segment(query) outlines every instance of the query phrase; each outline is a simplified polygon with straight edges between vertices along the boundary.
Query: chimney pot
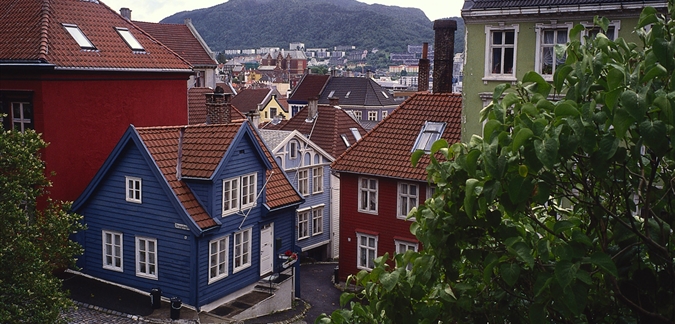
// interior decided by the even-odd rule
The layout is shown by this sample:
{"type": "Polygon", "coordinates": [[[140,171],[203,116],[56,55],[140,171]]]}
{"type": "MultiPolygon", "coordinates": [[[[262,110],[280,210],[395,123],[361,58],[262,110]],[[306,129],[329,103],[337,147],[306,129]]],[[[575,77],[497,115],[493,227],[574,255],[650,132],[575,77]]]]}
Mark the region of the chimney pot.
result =
{"type": "Polygon", "coordinates": [[[124,7],[120,9],[120,15],[124,18],[128,20],[131,20],[131,10],[128,8],[124,7]]]}

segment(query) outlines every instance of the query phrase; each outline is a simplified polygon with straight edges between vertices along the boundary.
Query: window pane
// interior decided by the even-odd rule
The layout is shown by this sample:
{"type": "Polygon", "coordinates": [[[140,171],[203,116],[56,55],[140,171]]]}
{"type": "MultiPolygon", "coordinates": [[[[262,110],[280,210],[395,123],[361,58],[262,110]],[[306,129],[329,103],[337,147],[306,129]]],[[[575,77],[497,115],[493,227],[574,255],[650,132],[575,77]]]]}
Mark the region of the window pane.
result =
{"type": "Polygon", "coordinates": [[[566,44],[567,42],[567,30],[559,30],[557,33],[557,44],[566,44]]]}
{"type": "Polygon", "coordinates": [[[514,73],[513,72],[514,51],[514,49],[512,48],[505,48],[504,59],[504,68],[503,73],[508,74],[514,73]]]}
{"type": "Polygon", "coordinates": [[[492,44],[499,45],[503,44],[502,41],[502,32],[498,31],[496,31],[492,33],[493,37],[493,41],[492,44]]]}
{"type": "Polygon", "coordinates": [[[543,43],[546,44],[553,44],[554,42],[555,36],[554,38],[555,31],[553,30],[545,30],[544,32],[543,39],[543,43]]]}
{"type": "Polygon", "coordinates": [[[493,48],[492,51],[492,68],[491,66],[492,73],[496,74],[500,74],[502,73],[501,66],[501,55],[502,49],[500,48],[493,48]]]}
{"type": "Polygon", "coordinates": [[[505,40],[504,44],[514,44],[514,40],[515,32],[513,31],[506,31],[505,34],[505,40]]]}

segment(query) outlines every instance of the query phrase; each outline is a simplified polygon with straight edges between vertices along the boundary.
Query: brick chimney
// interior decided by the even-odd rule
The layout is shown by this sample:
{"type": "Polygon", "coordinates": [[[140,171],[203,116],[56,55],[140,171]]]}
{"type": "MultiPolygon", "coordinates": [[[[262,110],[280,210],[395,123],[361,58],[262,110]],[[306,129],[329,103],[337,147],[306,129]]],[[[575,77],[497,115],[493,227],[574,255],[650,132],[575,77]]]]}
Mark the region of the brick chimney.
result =
{"type": "Polygon", "coordinates": [[[332,96],[334,97],[330,97],[328,98],[329,100],[329,105],[332,106],[338,106],[339,104],[339,99],[340,98],[332,96]]]}
{"type": "Polygon", "coordinates": [[[423,48],[422,57],[419,61],[418,84],[418,91],[429,91],[430,64],[430,60],[426,57],[428,57],[428,43],[423,43],[423,48]]]}
{"type": "Polygon", "coordinates": [[[435,39],[434,65],[433,78],[433,93],[452,93],[452,80],[454,52],[454,34],[457,29],[457,25],[456,21],[448,19],[434,21],[435,39]]]}
{"type": "Polygon", "coordinates": [[[308,110],[308,114],[306,120],[306,122],[312,122],[317,114],[318,114],[318,99],[317,97],[313,97],[308,99],[308,104],[307,108],[308,110]]]}
{"type": "Polygon", "coordinates": [[[124,18],[128,20],[131,20],[131,10],[128,8],[121,8],[120,11],[120,15],[124,18]]]}
{"type": "Polygon", "coordinates": [[[231,93],[224,93],[223,87],[217,86],[213,93],[206,93],[206,124],[226,124],[231,122],[230,109],[231,111],[231,93]]]}

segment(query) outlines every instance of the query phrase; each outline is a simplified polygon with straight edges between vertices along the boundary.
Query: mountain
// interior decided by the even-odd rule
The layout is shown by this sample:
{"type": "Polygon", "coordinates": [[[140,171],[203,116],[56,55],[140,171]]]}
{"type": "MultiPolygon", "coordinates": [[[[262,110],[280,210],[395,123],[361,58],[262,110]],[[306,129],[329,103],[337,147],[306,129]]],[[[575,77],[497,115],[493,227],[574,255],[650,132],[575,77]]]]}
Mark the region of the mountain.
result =
{"type": "MultiPolygon", "coordinates": [[[[179,12],[162,20],[161,23],[183,23],[185,18],[190,18],[192,23],[212,50],[238,49],[268,47],[288,48],[290,42],[304,42],[307,48],[333,47],[339,45],[353,45],[360,49],[369,49],[376,48],[390,52],[406,52],[408,44],[422,45],[423,41],[433,45],[434,39],[433,24],[420,9],[374,4],[370,5],[353,0],[230,0],[224,3],[208,8],[179,12]]],[[[456,51],[463,51],[463,20],[457,17],[458,23],[457,40],[455,46],[456,51]]]]}

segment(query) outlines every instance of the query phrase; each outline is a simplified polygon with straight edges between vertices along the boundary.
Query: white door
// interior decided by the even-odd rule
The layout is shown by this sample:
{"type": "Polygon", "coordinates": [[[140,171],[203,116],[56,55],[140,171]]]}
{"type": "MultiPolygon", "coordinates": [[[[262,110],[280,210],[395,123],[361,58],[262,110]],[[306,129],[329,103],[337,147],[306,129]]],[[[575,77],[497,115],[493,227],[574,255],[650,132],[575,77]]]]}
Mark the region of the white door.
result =
{"type": "Polygon", "coordinates": [[[269,223],[271,224],[266,225],[261,228],[260,237],[260,276],[263,276],[273,271],[273,267],[274,241],[273,239],[274,235],[273,227],[273,223],[269,223]]]}

